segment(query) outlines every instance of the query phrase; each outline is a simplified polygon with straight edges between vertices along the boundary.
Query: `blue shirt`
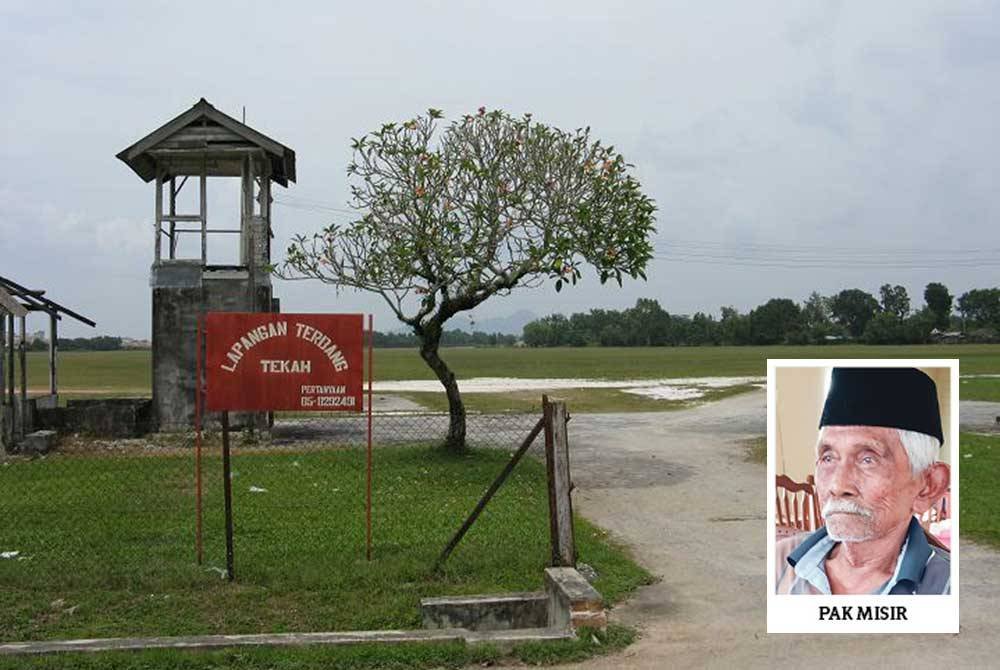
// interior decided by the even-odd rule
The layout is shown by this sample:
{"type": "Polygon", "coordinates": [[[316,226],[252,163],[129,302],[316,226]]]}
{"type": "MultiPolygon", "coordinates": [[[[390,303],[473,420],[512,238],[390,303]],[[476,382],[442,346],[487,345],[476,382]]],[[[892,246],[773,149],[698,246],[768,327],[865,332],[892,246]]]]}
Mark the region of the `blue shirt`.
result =
{"type": "MultiPolygon", "coordinates": [[[[897,595],[950,594],[950,554],[942,549],[931,546],[922,528],[916,518],[911,518],[906,537],[901,548],[892,577],[872,593],[897,595]]],[[[838,542],[828,536],[827,529],[823,527],[809,535],[786,538],[776,544],[777,569],[776,592],[780,594],[832,594],[825,568],[825,560],[838,542]]]]}

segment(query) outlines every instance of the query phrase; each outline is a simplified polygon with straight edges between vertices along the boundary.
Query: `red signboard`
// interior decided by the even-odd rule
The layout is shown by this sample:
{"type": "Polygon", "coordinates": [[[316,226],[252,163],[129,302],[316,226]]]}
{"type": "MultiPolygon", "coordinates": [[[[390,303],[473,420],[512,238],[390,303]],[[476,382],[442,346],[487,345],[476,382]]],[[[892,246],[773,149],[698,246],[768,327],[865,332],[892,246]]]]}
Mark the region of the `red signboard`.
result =
{"type": "Polygon", "coordinates": [[[363,315],[347,314],[215,313],[206,315],[206,409],[210,411],[236,410],[251,411],[289,410],[302,411],[362,411],[363,371],[363,315]]]}

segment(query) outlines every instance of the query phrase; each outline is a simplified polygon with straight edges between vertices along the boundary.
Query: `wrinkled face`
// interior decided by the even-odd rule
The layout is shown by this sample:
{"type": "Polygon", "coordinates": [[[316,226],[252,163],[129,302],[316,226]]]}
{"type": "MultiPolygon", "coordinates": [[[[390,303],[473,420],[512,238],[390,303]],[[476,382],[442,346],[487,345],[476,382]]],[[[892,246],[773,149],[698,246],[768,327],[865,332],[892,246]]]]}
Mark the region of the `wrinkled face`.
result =
{"type": "Polygon", "coordinates": [[[862,542],[879,538],[900,525],[909,522],[915,498],[922,488],[922,479],[912,477],[908,457],[895,429],[869,426],[825,426],[818,443],[815,479],[822,512],[830,538],[846,542],[862,542]]]}

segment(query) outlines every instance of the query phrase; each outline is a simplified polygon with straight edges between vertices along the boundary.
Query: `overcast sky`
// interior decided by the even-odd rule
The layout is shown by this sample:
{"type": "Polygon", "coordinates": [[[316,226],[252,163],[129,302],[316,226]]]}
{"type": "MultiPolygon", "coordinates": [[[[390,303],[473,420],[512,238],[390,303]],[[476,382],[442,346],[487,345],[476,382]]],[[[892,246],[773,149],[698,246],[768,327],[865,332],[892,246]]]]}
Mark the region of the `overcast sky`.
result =
{"type": "MultiPolygon", "coordinates": [[[[477,321],[526,309],[541,314],[631,305],[639,297],[654,297],[671,313],[714,312],[726,304],[746,310],[772,297],[804,298],[814,289],[826,294],[854,286],[876,293],[881,283],[903,284],[919,307],[925,283],[941,280],[955,293],[997,285],[1000,200],[998,111],[1000,106],[1000,8],[996,2],[598,2],[450,2],[346,3],[0,2],[2,121],[0,148],[0,274],[35,288],[98,321],[97,330],[66,323],[63,334],[148,336],[150,320],[149,268],[153,252],[153,189],[113,156],[203,97],[237,119],[245,105],[248,124],[295,149],[299,182],[277,191],[274,221],[278,259],[292,234],[314,232],[346,205],[349,140],[390,120],[402,120],[435,106],[452,119],[485,104],[569,129],[589,124],[595,136],[620,148],[658,208],[657,256],[645,281],[602,289],[594,279],[557,295],[550,286],[491,300],[475,311],[477,321]]],[[[379,330],[397,325],[371,295],[334,293],[323,285],[278,282],[275,287],[284,311],[373,311],[379,330]]],[[[208,209],[211,214],[239,216],[235,188],[215,190],[208,209]]]]}

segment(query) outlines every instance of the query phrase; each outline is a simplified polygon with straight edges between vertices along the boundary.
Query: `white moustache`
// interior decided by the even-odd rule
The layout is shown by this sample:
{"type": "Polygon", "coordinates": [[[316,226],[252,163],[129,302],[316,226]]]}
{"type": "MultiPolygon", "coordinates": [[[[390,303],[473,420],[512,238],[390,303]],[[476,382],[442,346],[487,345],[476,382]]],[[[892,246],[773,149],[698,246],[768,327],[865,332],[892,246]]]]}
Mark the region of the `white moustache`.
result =
{"type": "Polygon", "coordinates": [[[832,514],[842,513],[853,514],[868,518],[873,517],[873,512],[869,509],[849,500],[842,500],[832,499],[827,501],[822,510],[821,515],[825,520],[832,514]]]}

